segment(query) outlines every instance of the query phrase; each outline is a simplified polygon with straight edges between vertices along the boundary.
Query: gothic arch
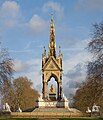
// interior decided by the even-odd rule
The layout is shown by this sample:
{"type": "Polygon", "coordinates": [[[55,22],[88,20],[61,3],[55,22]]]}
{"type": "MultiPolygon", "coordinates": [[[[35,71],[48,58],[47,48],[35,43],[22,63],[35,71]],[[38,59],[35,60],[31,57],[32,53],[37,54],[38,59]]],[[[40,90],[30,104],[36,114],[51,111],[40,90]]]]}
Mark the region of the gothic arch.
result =
{"type": "Polygon", "coordinates": [[[50,73],[52,74],[50,75],[48,80],[46,81],[49,82],[50,81],[52,77],[56,79],[55,80],[58,84],[58,79],[57,75],[54,74],[54,73],[50,73]]]}

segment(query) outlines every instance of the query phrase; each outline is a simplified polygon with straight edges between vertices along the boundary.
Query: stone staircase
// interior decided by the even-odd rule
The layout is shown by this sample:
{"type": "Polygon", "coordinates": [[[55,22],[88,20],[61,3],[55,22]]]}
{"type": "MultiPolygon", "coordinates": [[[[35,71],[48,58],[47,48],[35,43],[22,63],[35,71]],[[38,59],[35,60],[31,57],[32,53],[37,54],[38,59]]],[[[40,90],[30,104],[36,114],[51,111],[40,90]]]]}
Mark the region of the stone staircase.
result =
{"type": "Polygon", "coordinates": [[[63,112],[70,112],[68,108],[43,108],[45,109],[41,108],[35,108],[33,112],[57,112],[55,113],[60,112],[58,113],[63,112]]]}

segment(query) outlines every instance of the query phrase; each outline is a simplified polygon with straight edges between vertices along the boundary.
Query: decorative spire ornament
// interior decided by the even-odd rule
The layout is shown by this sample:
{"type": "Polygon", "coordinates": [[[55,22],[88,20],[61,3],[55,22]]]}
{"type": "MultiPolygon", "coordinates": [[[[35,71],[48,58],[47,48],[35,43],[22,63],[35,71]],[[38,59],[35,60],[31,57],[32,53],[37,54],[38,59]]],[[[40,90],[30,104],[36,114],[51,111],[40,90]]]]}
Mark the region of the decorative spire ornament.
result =
{"type": "Polygon", "coordinates": [[[54,18],[52,16],[51,20],[50,31],[50,38],[49,47],[48,56],[54,56],[56,59],[56,48],[55,35],[54,22],[54,18]]]}

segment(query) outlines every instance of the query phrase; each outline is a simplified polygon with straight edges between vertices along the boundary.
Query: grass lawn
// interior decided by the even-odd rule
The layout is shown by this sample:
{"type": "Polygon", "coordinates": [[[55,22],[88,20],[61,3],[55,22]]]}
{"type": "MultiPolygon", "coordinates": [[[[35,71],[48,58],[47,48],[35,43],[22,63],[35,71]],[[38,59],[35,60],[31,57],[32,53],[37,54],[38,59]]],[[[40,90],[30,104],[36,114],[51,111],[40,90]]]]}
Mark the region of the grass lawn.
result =
{"type": "Polygon", "coordinates": [[[0,118],[0,120],[38,120],[38,118],[0,118]]]}
{"type": "Polygon", "coordinates": [[[103,118],[61,118],[58,120],[103,120],[103,118]]]}

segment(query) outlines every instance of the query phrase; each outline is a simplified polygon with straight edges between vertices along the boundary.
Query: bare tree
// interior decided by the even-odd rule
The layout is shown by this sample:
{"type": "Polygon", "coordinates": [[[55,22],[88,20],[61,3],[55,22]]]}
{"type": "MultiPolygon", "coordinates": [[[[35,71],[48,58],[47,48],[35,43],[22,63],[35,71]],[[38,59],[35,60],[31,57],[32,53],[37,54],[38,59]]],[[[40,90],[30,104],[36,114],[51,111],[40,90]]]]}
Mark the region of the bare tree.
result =
{"type": "Polygon", "coordinates": [[[88,47],[90,51],[91,52],[95,55],[97,56],[94,56],[100,60],[100,58],[103,62],[103,22],[102,22],[98,24],[97,23],[93,25],[92,39],[91,40],[88,47]]]}
{"type": "Polygon", "coordinates": [[[102,107],[103,102],[100,100],[103,99],[102,93],[103,91],[103,81],[100,79],[98,79],[93,76],[94,77],[90,76],[92,77],[88,79],[84,82],[80,84],[82,85],[80,85],[78,90],[77,90],[75,95],[74,98],[74,106],[78,109],[84,112],[87,110],[87,107],[93,108],[92,107],[94,104],[95,102],[98,106],[99,104],[102,108],[103,106],[102,107]]]}
{"type": "Polygon", "coordinates": [[[4,49],[0,48],[0,84],[2,84],[5,80],[9,80],[12,78],[13,70],[14,72],[13,67],[13,60],[9,57],[9,53],[8,53],[7,49],[4,49]]]}
{"type": "MultiPolygon", "coordinates": [[[[6,95],[4,94],[3,95],[4,86],[6,86],[5,90],[9,91],[8,90],[8,88],[11,88],[9,87],[10,85],[10,84],[13,72],[14,72],[13,67],[13,61],[10,57],[7,49],[1,48],[1,42],[0,45],[0,96],[1,98],[0,99],[6,95]]],[[[5,94],[7,95],[9,94],[5,94]]]]}
{"type": "Polygon", "coordinates": [[[8,102],[10,105],[12,109],[12,111],[16,111],[18,108],[19,107],[23,110],[25,110],[29,108],[34,108],[35,106],[35,102],[37,99],[39,95],[37,91],[33,88],[33,83],[26,77],[20,77],[18,78],[13,80],[11,84],[10,82],[8,83],[6,82],[4,86],[3,93],[4,95],[3,100],[4,102],[8,102]]]}
{"type": "Polygon", "coordinates": [[[102,102],[103,96],[103,22],[102,22],[98,24],[97,23],[93,25],[93,29],[92,36],[91,40],[88,45],[88,49],[93,55],[92,62],[89,62],[87,66],[87,77],[85,82],[81,84],[74,97],[74,105],[78,108],[83,111],[85,111],[88,106],[91,107],[92,107],[94,103],[95,103],[101,106],[101,109],[103,109],[103,100],[102,102]]]}
{"type": "Polygon", "coordinates": [[[92,53],[93,53],[94,57],[93,55],[93,61],[91,66],[89,67],[92,67],[87,70],[90,71],[91,71],[91,73],[89,72],[88,76],[90,74],[92,73],[93,76],[93,74],[96,75],[96,73],[99,78],[100,76],[102,80],[103,78],[103,22],[102,22],[98,24],[97,23],[92,26],[94,26],[93,29],[92,38],[88,46],[88,50],[92,53]]]}

